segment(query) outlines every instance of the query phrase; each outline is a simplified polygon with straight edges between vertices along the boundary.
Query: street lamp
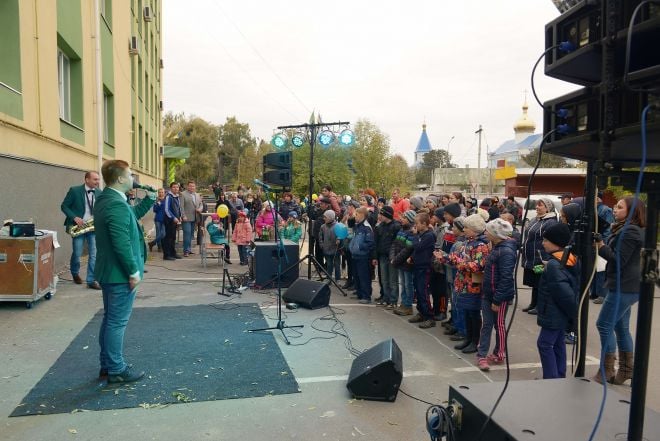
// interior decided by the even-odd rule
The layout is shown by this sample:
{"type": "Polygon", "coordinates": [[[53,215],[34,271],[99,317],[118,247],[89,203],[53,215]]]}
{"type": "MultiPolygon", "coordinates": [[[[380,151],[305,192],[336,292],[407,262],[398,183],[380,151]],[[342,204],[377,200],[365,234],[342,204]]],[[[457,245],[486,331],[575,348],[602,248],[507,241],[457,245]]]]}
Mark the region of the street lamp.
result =
{"type": "MultiPolygon", "coordinates": [[[[446,166],[445,168],[445,177],[443,181],[443,193],[446,193],[446,182],[448,178],[448,171],[446,166]]],[[[447,143],[446,151],[449,158],[449,149],[452,142],[455,138],[455,137],[456,136],[452,135],[447,143]]],[[[449,164],[444,164],[447,166],[449,164]]]]}

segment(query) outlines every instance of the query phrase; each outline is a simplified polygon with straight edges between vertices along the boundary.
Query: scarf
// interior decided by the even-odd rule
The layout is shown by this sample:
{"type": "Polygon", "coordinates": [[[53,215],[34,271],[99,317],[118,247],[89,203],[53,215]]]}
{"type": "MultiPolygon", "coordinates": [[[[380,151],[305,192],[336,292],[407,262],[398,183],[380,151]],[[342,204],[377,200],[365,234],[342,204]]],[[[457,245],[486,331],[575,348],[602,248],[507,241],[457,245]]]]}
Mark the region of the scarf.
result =
{"type": "Polygon", "coordinates": [[[615,221],[615,222],[611,224],[611,235],[613,236],[619,232],[624,226],[625,224],[625,220],[621,220],[623,221],[615,221]]]}

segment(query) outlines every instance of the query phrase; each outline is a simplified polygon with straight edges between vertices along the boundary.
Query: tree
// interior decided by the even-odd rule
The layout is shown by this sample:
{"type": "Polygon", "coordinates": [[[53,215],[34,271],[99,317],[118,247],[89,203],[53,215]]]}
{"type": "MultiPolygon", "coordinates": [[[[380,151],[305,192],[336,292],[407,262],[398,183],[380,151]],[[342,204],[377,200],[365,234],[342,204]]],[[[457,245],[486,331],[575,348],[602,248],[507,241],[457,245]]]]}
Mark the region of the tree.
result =
{"type": "Polygon", "coordinates": [[[382,185],[382,178],[389,173],[388,166],[390,155],[390,148],[388,136],[381,132],[379,128],[369,121],[365,119],[361,119],[354,125],[354,130],[356,141],[351,154],[352,166],[355,171],[354,182],[357,188],[377,188],[382,185]]]}
{"type": "MultiPolygon", "coordinates": [[[[547,153],[543,153],[541,159],[539,166],[541,168],[571,168],[564,158],[562,157],[547,153]]],[[[521,155],[520,158],[522,161],[532,167],[534,167],[538,160],[538,148],[525,155],[521,155]]]]}
{"type": "Polygon", "coordinates": [[[455,164],[451,163],[451,156],[448,151],[441,149],[432,150],[425,154],[423,158],[423,167],[431,168],[431,170],[439,168],[455,168],[459,167],[455,164]]]}
{"type": "Polygon", "coordinates": [[[238,177],[238,169],[239,159],[245,152],[248,147],[254,148],[256,141],[251,137],[250,129],[248,124],[238,122],[236,117],[227,117],[225,124],[221,125],[219,129],[219,147],[217,151],[217,162],[218,166],[217,173],[217,180],[222,184],[235,183],[238,177]]]}

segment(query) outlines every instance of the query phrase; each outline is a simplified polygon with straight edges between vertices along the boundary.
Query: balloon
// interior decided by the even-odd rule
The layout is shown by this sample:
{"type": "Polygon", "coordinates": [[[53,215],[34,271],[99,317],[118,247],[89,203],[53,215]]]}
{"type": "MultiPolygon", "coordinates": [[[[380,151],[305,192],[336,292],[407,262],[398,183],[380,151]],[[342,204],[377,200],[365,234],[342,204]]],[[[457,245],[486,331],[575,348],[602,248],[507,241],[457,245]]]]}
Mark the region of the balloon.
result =
{"type": "Polygon", "coordinates": [[[218,206],[216,211],[219,217],[221,218],[225,218],[229,214],[229,210],[227,206],[228,205],[222,204],[218,206]]]}
{"type": "Polygon", "coordinates": [[[315,201],[318,199],[318,195],[316,194],[312,194],[312,200],[315,201]]]}
{"type": "Polygon", "coordinates": [[[301,209],[302,207],[303,209],[307,207],[306,206],[305,202],[300,202],[301,209]]]}
{"type": "Polygon", "coordinates": [[[346,225],[339,222],[335,224],[334,228],[334,232],[337,239],[341,240],[345,239],[348,235],[348,229],[346,225]]]}

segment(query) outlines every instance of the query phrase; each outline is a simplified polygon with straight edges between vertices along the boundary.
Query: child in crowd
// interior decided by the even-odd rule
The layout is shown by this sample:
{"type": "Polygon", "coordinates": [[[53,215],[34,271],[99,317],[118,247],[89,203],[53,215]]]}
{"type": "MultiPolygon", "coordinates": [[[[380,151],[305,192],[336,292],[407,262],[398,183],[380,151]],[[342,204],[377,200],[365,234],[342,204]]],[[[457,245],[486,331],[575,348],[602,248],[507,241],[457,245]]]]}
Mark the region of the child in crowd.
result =
{"type": "Polygon", "coordinates": [[[323,214],[324,223],[321,227],[319,237],[320,245],[324,255],[326,270],[329,276],[332,276],[334,269],[334,274],[335,280],[339,280],[341,276],[340,256],[338,252],[340,242],[337,238],[334,229],[336,222],[336,212],[330,209],[325,211],[323,214]]]}
{"type": "Polygon", "coordinates": [[[486,372],[490,368],[489,364],[501,364],[505,361],[506,347],[506,318],[508,301],[513,299],[515,294],[514,273],[515,268],[517,244],[511,236],[513,225],[501,218],[496,218],[486,224],[486,236],[491,245],[491,250],[485,262],[482,290],[482,318],[483,322],[480,334],[477,356],[479,369],[486,372]],[[488,354],[493,326],[495,327],[496,337],[495,346],[492,354],[488,354]]]}
{"type": "Polygon", "coordinates": [[[415,218],[415,236],[413,240],[413,251],[412,255],[409,259],[413,265],[413,279],[417,301],[417,314],[408,320],[411,323],[419,323],[419,327],[425,329],[436,326],[430,299],[429,283],[435,243],[435,235],[430,228],[430,216],[426,213],[418,213],[415,218]]]}
{"type": "Polygon", "coordinates": [[[355,225],[353,229],[353,236],[350,242],[349,246],[352,258],[354,283],[355,283],[359,303],[366,304],[370,304],[372,295],[370,258],[373,252],[375,245],[373,229],[366,220],[370,212],[367,207],[362,206],[355,211],[355,225]]]}
{"type": "Polygon", "coordinates": [[[390,252],[394,241],[398,232],[401,227],[398,221],[393,220],[394,214],[393,208],[389,206],[383,206],[379,212],[378,217],[378,224],[375,229],[375,239],[376,245],[372,263],[378,265],[380,280],[383,294],[383,298],[376,302],[377,304],[386,306],[386,308],[393,309],[397,306],[399,295],[398,270],[394,268],[390,262],[390,252]]]}
{"type": "Polygon", "coordinates": [[[252,240],[252,227],[244,210],[238,210],[238,218],[234,228],[232,238],[233,242],[237,244],[240,262],[240,265],[248,265],[247,252],[247,248],[252,240]]]}
{"type": "MultiPolygon", "coordinates": [[[[434,320],[441,321],[447,319],[447,308],[448,304],[447,297],[448,287],[446,277],[446,272],[445,265],[433,260],[430,281],[430,286],[433,308],[434,320]]],[[[444,237],[449,227],[444,218],[444,208],[435,208],[431,217],[431,226],[436,237],[435,250],[442,249],[444,241],[444,237]]]]}
{"type": "Polygon", "coordinates": [[[538,314],[537,323],[541,328],[537,341],[537,345],[541,361],[544,379],[555,378],[566,378],[566,354],[565,331],[573,327],[577,311],[578,274],[577,259],[573,254],[569,254],[566,264],[562,264],[564,249],[570,241],[571,234],[568,225],[561,223],[555,223],[545,227],[542,244],[545,251],[550,255],[540,279],[537,307],[538,314]]]}
{"type": "Polygon", "coordinates": [[[412,308],[414,295],[413,266],[408,262],[408,258],[412,255],[414,234],[412,228],[416,214],[413,210],[407,210],[400,216],[401,224],[401,229],[399,230],[390,250],[390,260],[393,266],[399,270],[399,285],[401,288],[401,302],[399,307],[393,311],[394,314],[402,316],[413,315],[412,308]]]}
{"type": "Polygon", "coordinates": [[[481,290],[485,261],[489,253],[489,249],[487,245],[487,240],[484,234],[486,224],[480,215],[476,214],[466,217],[463,223],[465,240],[461,253],[457,253],[450,256],[450,260],[455,266],[457,270],[456,278],[454,283],[457,294],[457,305],[464,312],[466,335],[465,340],[453,347],[467,354],[477,352],[477,347],[479,340],[482,321],[481,316],[481,290]]]}
{"type": "Polygon", "coordinates": [[[225,253],[225,257],[224,259],[226,263],[231,264],[230,255],[230,249],[222,220],[215,212],[211,216],[211,222],[207,225],[207,229],[211,243],[218,245],[224,245],[225,253]]]}
{"type": "Polygon", "coordinates": [[[294,211],[289,212],[286,224],[280,229],[280,233],[283,240],[284,239],[290,240],[293,242],[298,243],[300,238],[302,235],[302,226],[298,218],[298,213],[294,211]]]}

